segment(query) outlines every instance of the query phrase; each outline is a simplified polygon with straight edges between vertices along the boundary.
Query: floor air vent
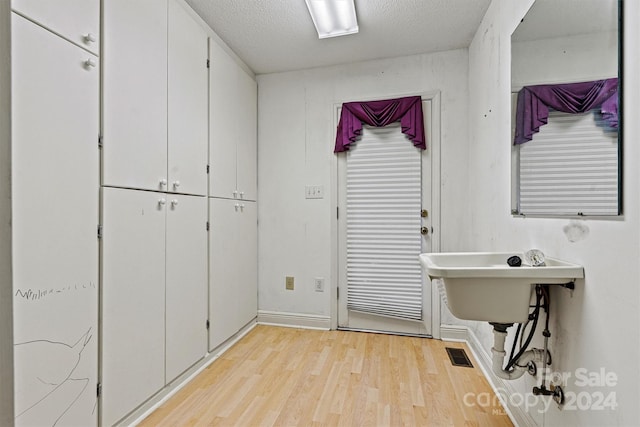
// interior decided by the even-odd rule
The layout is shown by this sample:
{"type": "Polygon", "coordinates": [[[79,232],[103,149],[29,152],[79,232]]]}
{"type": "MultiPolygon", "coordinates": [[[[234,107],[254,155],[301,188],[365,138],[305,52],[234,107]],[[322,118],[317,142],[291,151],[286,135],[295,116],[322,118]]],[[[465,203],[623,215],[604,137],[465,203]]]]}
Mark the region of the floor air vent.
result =
{"type": "Polygon", "coordinates": [[[445,347],[446,350],[451,361],[452,365],[457,366],[465,367],[469,367],[474,368],[466,353],[464,349],[459,348],[455,348],[445,347]]]}

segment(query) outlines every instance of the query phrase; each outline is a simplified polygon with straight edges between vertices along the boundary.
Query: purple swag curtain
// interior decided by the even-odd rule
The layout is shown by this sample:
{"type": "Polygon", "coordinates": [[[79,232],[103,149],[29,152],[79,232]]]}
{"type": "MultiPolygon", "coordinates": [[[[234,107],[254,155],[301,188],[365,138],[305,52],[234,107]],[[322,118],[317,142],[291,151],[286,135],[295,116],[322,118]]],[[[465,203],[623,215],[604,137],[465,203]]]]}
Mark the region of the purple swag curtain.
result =
{"type": "Polygon", "coordinates": [[[367,102],[355,102],[343,103],[336,136],[335,153],[349,150],[349,145],[361,134],[363,122],[371,126],[383,127],[397,121],[401,121],[402,132],[408,136],[416,147],[426,149],[421,98],[420,96],[367,102]]]}
{"type": "Polygon", "coordinates": [[[518,94],[516,116],[516,125],[514,145],[525,143],[531,140],[534,133],[539,132],[539,128],[547,123],[550,108],[563,112],[572,113],[580,113],[600,107],[604,120],[615,130],[618,126],[618,78],[612,78],[603,80],[566,84],[527,86],[522,88],[518,94]]]}

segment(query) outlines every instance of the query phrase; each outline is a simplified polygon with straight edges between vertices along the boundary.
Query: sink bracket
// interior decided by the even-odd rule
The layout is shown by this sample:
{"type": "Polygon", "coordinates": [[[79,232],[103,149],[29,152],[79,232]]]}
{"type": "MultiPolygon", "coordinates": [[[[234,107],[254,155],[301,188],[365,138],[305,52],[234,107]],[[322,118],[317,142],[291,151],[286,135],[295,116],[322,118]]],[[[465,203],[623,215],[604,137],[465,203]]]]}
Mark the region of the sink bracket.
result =
{"type": "Polygon", "coordinates": [[[558,286],[562,287],[566,289],[574,290],[575,288],[575,281],[569,281],[571,282],[564,283],[544,284],[538,284],[536,285],[545,286],[558,286]]]}

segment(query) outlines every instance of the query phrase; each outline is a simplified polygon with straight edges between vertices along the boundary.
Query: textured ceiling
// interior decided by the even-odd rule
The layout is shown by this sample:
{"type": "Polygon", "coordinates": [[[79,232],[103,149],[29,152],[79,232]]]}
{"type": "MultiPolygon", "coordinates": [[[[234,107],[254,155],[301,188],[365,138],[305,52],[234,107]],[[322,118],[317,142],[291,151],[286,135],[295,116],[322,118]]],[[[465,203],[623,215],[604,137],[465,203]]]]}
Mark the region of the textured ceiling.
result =
{"type": "Polygon", "coordinates": [[[612,31],[618,31],[618,0],[536,0],[513,35],[512,41],[526,41],[612,31]]]}
{"type": "Polygon", "coordinates": [[[374,59],[385,58],[468,47],[491,0],[355,0],[359,29],[358,34],[319,40],[304,0],[185,0],[256,74],[303,69],[374,59]]]}

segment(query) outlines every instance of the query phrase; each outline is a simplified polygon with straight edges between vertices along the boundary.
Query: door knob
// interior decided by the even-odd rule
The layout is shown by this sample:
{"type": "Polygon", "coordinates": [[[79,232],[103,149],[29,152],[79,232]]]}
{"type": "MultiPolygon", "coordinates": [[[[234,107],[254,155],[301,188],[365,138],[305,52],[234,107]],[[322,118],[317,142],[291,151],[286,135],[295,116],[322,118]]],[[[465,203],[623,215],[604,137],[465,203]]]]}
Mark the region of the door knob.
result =
{"type": "Polygon", "coordinates": [[[421,234],[423,235],[427,235],[429,231],[428,229],[429,228],[424,226],[422,227],[421,228],[421,234]]]}

